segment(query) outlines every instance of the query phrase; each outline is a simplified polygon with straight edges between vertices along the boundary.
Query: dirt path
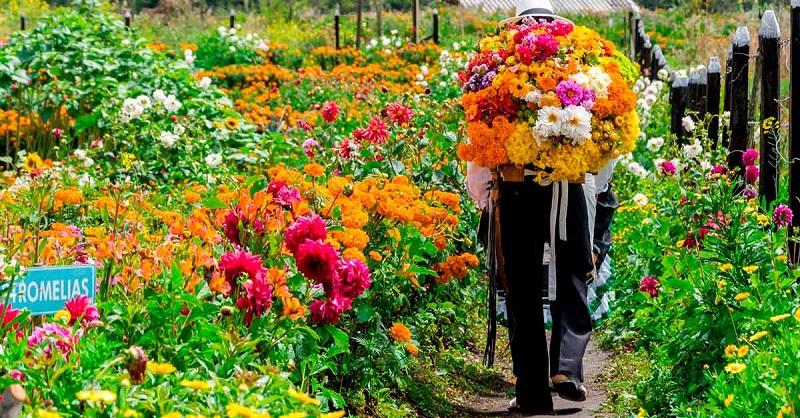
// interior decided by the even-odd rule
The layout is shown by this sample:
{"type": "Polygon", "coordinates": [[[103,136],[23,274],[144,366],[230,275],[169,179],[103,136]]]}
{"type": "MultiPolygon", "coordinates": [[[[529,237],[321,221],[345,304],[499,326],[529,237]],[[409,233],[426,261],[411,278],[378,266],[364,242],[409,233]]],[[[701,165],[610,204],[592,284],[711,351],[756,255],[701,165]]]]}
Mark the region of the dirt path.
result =
{"type": "MultiPolygon", "coordinates": [[[[512,398],[514,377],[511,371],[510,355],[506,345],[498,345],[497,359],[495,367],[502,377],[491,391],[470,394],[457,402],[459,411],[457,417],[466,418],[489,417],[512,417],[516,418],[538,416],[520,413],[512,413],[507,410],[509,402],[512,398]]],[[[597,382],[597,378],[606,366],[609,354],[597,348],[594,342],[590,342],[584,361],[588,399],[582,403],[576,403],[563,400],[553,393],[554,408],[559,416],[567,416],[576,418],[609,417],[613,415],[596,412],[606,399],[604,387],[597,382]]]]}

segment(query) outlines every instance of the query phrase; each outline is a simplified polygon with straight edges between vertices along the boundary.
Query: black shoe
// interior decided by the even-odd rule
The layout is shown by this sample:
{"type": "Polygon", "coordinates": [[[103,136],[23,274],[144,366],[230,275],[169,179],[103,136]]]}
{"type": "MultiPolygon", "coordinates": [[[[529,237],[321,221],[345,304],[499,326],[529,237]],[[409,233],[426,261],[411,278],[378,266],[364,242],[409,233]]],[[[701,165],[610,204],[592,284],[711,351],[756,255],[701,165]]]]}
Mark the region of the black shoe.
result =
{"type": "MultiPolygon", "coordinates": [[[[587,395],[587,391],[584,385],[580,382],[569,376],[569,380],[559,381],[553,381],[553,387],[560,397],[563,399],[575,402],[585,402],[587,395]]],[[[564,374],[559,374],[565,376],[564,374]]]]}
{"type": "Polygon", "coordinates": [[[552,406],[544,406],[522,405],[518,404],[515,397],[509,404],[508,410],[512,412],[520,412],[528,414],[539,415],[553,415],[554,411],[552,406]]]}

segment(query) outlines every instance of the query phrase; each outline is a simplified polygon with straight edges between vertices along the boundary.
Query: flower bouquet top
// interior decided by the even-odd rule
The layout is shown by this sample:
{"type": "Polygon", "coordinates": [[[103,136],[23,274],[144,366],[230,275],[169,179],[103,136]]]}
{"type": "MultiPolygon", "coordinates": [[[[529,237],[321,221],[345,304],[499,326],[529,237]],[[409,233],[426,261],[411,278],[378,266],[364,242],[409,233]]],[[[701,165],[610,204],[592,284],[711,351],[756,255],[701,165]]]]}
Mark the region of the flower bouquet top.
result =
{"type": "Polygon", "coordinates": [[[503,164],[525,165],[538,171],[537,181],[579,180],[586,172],[597,172],[613,158],[632,151],[639,133],[639,123],[635,108],[637,97],[631,88],[639,72],[616,47],[593,30],[561,21],[550,22],[528,18],[504,28],[496,35],[487,36],[478,43],[479,50],[459,76],[463,87],[462,104],[466,114],[468,143],[459,144],[458,155],[462,159],[490,169],[503,164]]]}

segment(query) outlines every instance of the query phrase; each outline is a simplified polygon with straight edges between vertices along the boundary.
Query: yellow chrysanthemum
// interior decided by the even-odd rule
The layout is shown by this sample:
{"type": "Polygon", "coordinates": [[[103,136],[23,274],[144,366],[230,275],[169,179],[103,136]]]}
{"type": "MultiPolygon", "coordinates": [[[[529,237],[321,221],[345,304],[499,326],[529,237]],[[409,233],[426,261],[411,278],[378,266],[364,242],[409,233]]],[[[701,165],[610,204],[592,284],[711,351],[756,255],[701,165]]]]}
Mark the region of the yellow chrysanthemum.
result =
{"type": "Polygon", "coordinates": [[[307,416],[308,415],[304,412],[293,412],[291,413],[282,415],[278,418],[303,418],[307,416]]]}
{"type": "Polygon", "coordinates": [[[788,259],[789,258],[785,255],[779,255],[775,258],[780,262],[786,262],[788,259]]]}
{"type": "Polygon", "coordinates": [[[183,415],[179,412],[173,411],[161,416],[163,417],[160,418],[181,418],[182,416],[183,415]]]}
{"type": "Polygon", "coordinates": [[[750,293],[748,292],[743,292],[738,294],[733,298],[737,301],[742,301],[746,299],[750,296],[750,293]]]}
{"type": "Polygon", "coordinates": [[[719,267],[720,271],[725,272],[726,272],[732,268],[733,267],[731,263],[725,263],[719,267]]]}
{"type": "Polygon", "coordinates": [[[85,390],[77,393],[76,396],[79,400],[84,401],[100,402],[110,404],[116,401],[116,394],[110,391],[106,390],[85,390]]]}
{"type": "Polygon", "coordinates": [[[742,345],[737,351],[737,356],[740,358],[745,357],[749,351],[749,346],[745,345],[742,345]]]}
{"type": "Polygon", "coordinates": [[[777,322],[787,318],[791,316],[791,314],[785,313],[787,314],[782,314],[774,316],[773,316],[769,319],[773,322],[777,322]]]}
{"type": "Polygon", "coordinates": [[[730,345],[725,348],[725,353],[726,357],[731,358],[735,356],[737,351],[737,346],[735,345],[730,345]]]}
{"type": "Polygon", "coordinates": [[[175,372],[176,368],[172,365],[168,363],[160,363],[149,361],[146,367],[148,371],[158,375],[166,375],[175,372]]]}
{"type": "Polygon", "coordinates": [[[321,413],[320,418],[340,418],[344,417],[346,413],[344,410],[339,410],[341,411],[336,411],[322,414],[321,413]]]}
{"type": "Polygon", "coordinates": [[[69,311],[65,310],[58,310],[54,315],[54,320],[61,322],[69,322],[71,318],[69,311]]]}
{"type": "Polygon", "coordinates": [[[727,282],[723,279],[722,279],[717,282],[718,291],[719,290],[721,291],[724,290],[727,284],[727,282]]]}
{"type": "Polygon", "coordinates": [[[767,335],[768,335],[768,332],[766,331],[760,331],[758,332],[749,338],[749,341],[752,342],[756,341],[762,338],[767,335]]]}
{"type": "Polygon", "coordinates": [[[319,406],[321,402],[317,399],[312,397],[307,394],[297,391],[293,388],[289,388],[287,392],[290,396],[303,403],[311,404],[317,406],[319,406]]]}
{"type": "Polygon", "coordinates": [[[725,366],[724,370],[729,373],[732,374],[737,374],[745,370],[747,366],[741,363],[735,362],[729,364],[725,366]]]}
{"type": "Polygon", "coordinates": [[[61,414],[60,414],[56,412],[47,411],[42,409],[39,409],[36,414],[37,418],[61,418],[61,414]]]}
{"type": "Polygon", "coordinates": [[[212,387],[208,382],[200,380],[181,380],[180,385],[191,389],[198,390],[208,390],[212,387]]]}
{"type": "Polygon", "coordinates": [[[746,266],[742,268],[743,271],[747,273],[753,273],[758,270],[758,266],[752,265],[748,266],[746,266]]]}
{"type": "Polygon", "coordinates": [[[729,407],[733,400],[734,400],[734,396],[733,394],[729,394],[724,401],[724,403],[725,407],[729,407]]]}

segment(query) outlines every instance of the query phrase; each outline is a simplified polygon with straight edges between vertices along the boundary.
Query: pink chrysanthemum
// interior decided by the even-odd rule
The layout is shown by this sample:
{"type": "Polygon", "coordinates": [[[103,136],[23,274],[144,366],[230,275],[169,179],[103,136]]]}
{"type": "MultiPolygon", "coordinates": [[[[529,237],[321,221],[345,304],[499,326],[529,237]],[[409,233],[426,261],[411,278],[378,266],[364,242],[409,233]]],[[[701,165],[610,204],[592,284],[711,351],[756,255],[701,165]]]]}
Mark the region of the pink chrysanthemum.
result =
{"type": "Polygon", "coordinates": [[[564,106],[576,106],[582,103],[584,96],[584,90],[579,83],[569,80],[564,80],[559,83],[556,89],[556,93],[559,99],[564,106]]]}
{"type": "Polygon", "coordinates": [[[394,123],[399,126],[407,124],[410,122],[415,112],[408,106],[404,105],[399,102],[393,102],[388,105],[386,109],[386,115],[390,121],[394,123]]]}
{"type": "Polygon", "coordinates": [[[58,324],[52,323],[45,323],[44,325],[35,328],[32,333],[28,338],[27,342],[30,347],[35,347],[45,343],[44,352],[50,358],[54,346],[64,355],[69,354],[72,350],[77,338],[71,334],[70,330],[58,324]]]}
{"type": "Polygon", "coordinates": [[[639,290],[647,293],[653,298],[657,297],[659,292],[658,288],[659,282],[655,277],[651,276],[640,279],[640,285],[639,290]]]}
{"type": "Polygon", "coordinates": [[[301,147],[303,151],[309,158],[313,158],[320,146],[319,142],[311,138],[308,138],[303,142],[301,147]]]}
{"type": "Polygon", "coordinates": [[[326,221],[314,213],[309,215],[300,217],[286,230],[284,242],[287,248],[292,254],[296,254],[300,245],[307,239],[324,241],[327,237],[326,221]]]}
{"type": "Polygon", "coordinates": [[[328,123],[332,123],[340,113],[340,109],[335,102],[327,102],[322,106],[321,111],[323,119],[328,123]]]}
{"type": "Polygon", "coordinates": [[[253,317],[260,317],[267,312],[271,305],[272,301],[272,293],[273,289],[266,276],[261,276],[244,282],[245,296],[240,297],[236,303],[237,307],[242,310],[246,310],[245,319],[246,326],[250,326],[252,322],[253,317]]]}
{"type": "Polygon", "coordinates": [[[660,169],[661,173],[667,175],[674,175],[676,172],[676,168],[674,164],[670,161],[663,161],[661,164],[660,169]]]}
{"type": "Polygon", "coordinates": [[[266,271],[260,258],[256,255],[254,255],[247,251],[237,250],[234,252],[230,252],[222,255],[219,262],[219,266],[224,272],[226,280],[227,291],[230,292],[234,290],[238,287],[237,279],[242,275],[246,275],[248,280],[253,280],[258,277],[266,276],[266,271]]]}
{"type": "Polygon", "coordinates": [[[750,166],[753,165],[758,158],[759,156],[759,152],[754,149],[749,149],[744,152],[742,157],[742,161],[746,166],[750,166]]]}
{"type": "Polygon", "coordinates": [[[85,324],[100,318],[99,314],[96,308],[88,297],[84,295],[79,295],[65,303],[65,308],[70,314],[69,326],[73,326],[79,319],[81,324],[85,324]]]}
{"type": "Polygon", "coordinates": [[[751,165],[746,167],[745,174],[745,178],[747,182],[752,184],[756,182],[760,176],[760,172],[758,167],[754,165],[751,165]]]}
{"type": "Polygon", "coordinates": [[[778,227],[785,227],[790,225],[792,221],[793,214],[790,208],[785,205],[781,204],[774,209],[773,214],[773,220],[774,224],[778,227]]]}
{"type": "Polygon", "coordinates": [[[371,284],[370,274],[369,270],[365,264],[359,260],[355,259],[349,259],[341,261],[339,269],[339,294],[348,298],[354,299],[361,295],[371,284]]]}
{"type": "Polygon", "coordinates": [[[325,301],[319,300],[314,301],[309,307],[311,314],[310,321],[314,323],[322,325],[327,324],[335,324],[339,319],[341,314],[351,308],[352,304],[351,299],[340,297],[325,301]]]}
{"type": "Polygon", "coordinates": [[[339,255],[335,248],[328,243],[324,243],[320,240],[313,240],[307,239],[299,247],[295,256],[298,270],[311,280],[322,284],[329,283],[336,278],[339,255]]]}

